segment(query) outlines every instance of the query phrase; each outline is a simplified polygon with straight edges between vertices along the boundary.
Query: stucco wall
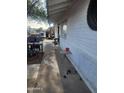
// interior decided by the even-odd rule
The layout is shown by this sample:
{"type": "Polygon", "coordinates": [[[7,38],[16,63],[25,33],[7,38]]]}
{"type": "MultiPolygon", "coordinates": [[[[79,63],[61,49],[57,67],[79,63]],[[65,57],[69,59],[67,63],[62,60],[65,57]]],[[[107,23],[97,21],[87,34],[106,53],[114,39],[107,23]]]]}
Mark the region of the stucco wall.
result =
{"type": "MultiPolygon", "coordinates": [[[[89,88],[95,93],[96,93],[97,88],[97,32],[90,29],[87,23],[87,10],[89,3],[90,0],[83,0],[83,4],[82,2],[76,7],[75,7],[71,13],[71,16],[68,18],[67,23],[67,33],[66,38],[60,38],[60,45],[62,48],[69,47],[72,53],[70,56],[73,61],[72,61],[75,66],[83,79],[84,79],[89,88]]],[[[61,26],[60,29],[61,31],[61,26]]]]}

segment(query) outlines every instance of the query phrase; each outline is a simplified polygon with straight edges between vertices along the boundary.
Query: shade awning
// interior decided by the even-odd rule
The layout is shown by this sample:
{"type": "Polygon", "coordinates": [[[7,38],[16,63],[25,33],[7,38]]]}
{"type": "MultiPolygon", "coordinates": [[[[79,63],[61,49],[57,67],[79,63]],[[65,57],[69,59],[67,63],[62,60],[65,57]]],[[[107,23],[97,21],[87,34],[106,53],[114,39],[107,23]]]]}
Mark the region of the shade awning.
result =
{"type": "Polygon", "coordinates": [[[61,21],[64,17],[68,11],[69,9],[72,5],[75,0],[47,0],[47,9],[49,21],[50,20],[54,22],[58,22],[57,23],[61,21]]]}

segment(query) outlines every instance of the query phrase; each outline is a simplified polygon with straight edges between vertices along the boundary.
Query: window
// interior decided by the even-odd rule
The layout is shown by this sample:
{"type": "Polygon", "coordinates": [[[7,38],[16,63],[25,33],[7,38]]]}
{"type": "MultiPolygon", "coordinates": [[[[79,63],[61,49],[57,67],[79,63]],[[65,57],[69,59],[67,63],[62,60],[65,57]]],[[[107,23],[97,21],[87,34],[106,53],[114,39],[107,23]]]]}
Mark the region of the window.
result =
{"type": "Polygon", "coordinates": [[[63,30],[66,31],[67,31],[67,25],[63,25],[63,30]]]}
{"type": "Polygon", "coordinates": [[[64,22],[61,26],[61,38],[66,39],[67,37],[67,22],[64,22]]]}
{"type": "Polygon", "coordinates": [[[96,31],[97,29],[97,0],[90,0],[90,2],[87,14],[87,22],[89,26],[91,29],[96,31]]]}

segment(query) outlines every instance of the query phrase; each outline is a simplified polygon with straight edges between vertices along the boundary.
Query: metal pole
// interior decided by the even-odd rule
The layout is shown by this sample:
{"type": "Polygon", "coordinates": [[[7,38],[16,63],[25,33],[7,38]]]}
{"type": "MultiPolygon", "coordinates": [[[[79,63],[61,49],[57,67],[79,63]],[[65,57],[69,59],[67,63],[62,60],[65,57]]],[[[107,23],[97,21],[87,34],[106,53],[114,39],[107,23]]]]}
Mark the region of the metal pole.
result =
{"type": "Polygon", "coordinates": [[[60,40],[59,29],[59,24],[58,26],[58,44],[60,44],[60,40]]]}

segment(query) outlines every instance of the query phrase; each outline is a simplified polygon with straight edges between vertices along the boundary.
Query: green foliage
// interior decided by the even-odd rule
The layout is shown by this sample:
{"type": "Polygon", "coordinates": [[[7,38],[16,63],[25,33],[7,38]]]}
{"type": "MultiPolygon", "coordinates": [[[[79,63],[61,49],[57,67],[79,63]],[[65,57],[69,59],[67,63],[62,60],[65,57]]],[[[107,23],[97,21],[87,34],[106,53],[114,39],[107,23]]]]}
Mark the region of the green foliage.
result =
{"type": "Polygon", "coordinates": [[[29,16],[33,18],[39,19],[40,18],[44,18],[44,20],[47,16],[46,12],[42,6],[41,7],[42,4],[38,1],[40,0],[27,0],[27,16],[29,16]]]}

